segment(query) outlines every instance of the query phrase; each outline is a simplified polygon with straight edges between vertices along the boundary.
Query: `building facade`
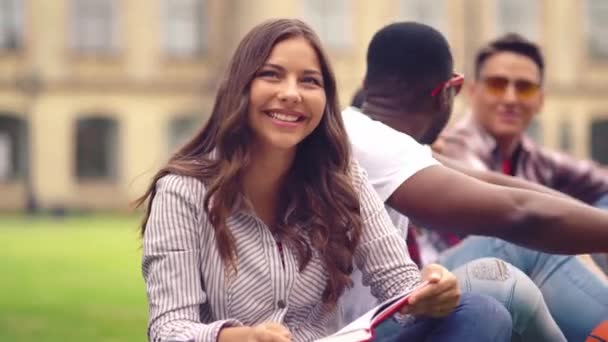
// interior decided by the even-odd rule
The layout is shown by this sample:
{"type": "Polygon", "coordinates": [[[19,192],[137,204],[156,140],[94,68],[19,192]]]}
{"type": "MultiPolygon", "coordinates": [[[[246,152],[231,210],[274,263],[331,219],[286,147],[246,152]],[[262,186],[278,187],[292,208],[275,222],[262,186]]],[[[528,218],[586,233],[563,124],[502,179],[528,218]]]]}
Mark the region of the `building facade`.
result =
{"type": "MultiPolygon", "coordinates": [[[[538,42],[544,49],[547,60],[547,95],[545,107],[537,119],[533,134],[545,145],[608,164],[608,38],[608,2],[601,0],[383,0],[256,0],[0,0],[0,211],[21,210],[27,207],[83,209],[123,209],[142,192],[155,171],[207,118],[212,107],[216,85],[237,42],[252,26],[270,17],[299,17],[311,24],[322,38],[336,70],[342,103],[346,104],[361,82],[365,69],[365,49],[374,32],[385,24],[397,20],[415,20],[425,22],[441,30],[451,42],[458,69],[470,74],[475,49],[502,32],[517,31],[538,42]]],[[[463,97],[457,104],[457,112],[464,110],[467,101],[463,97]]]]}

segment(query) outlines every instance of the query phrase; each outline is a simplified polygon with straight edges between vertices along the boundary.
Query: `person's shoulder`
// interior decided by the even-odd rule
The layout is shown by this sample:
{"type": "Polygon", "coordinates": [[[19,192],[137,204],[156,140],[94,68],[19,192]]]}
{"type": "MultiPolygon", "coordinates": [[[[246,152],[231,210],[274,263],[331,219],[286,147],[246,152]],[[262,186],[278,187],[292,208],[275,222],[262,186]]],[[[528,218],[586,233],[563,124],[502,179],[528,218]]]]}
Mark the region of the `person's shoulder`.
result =
{"type": "Polygon", "coordinates": [[[351,158],[349,166],[349,175],[355,188],[359,188],[364,182],[368,181],[368,176],[367,172],[355,158],[351,158]]]}
{"type": "Polygon", "coordinates": [[[355,129],[363,126],[374,121],[363,113],[360,109],[353,107],[346,107],[341,113],[343,121],[345,125],[347,130],[355,129]]]}
{"type": "Polygon", "coordinates": [[[202,199],[206,192],[206,185],[198,179],[194,177],[172,173],[163,176],[156,181],[156,192],[168,192],[181,195],[197,202],[202,203],[202,199]]]}
{"type": "Polygon", "coordinates": [[[539,145],[527,138],[526,141],[528,148],[532,150],[533,158],[537,160],[537,162],[542,163],[544,168],[551,169],[554,171],[565,171],[573,169],[581,170],[589,169],[600,168],[599,164],[591,160],[579,158],[565,152],[552,149],[539,145]],[[534,147],[532,149],[528,146],[534,147]]]}
{"type": "Polygon", "coordinates": [[[449,126],[443,131],[438,139],[438,144],[441,148],[440,152],[445,156],[456,159],[487,159],[496,145],[495,140],[481,128],[474,121],[470,114],[465,114],[465,116],[449,126]]]}
{"type": "Polygon", "coordinates": [[[448,126],[443,130],[441,134],[441,138],[448,140],[452,143],[457,144],[465,145],[473,139],[470,138],[479,136],[481,134],[480,131],[473,121],[470,114],[465,114],[465,115],[448,126]]]}
{"type": "Polygon", "coordinates": [[[358,109],[353,107],[348,107],[342,111],[343,119],[349,139],[354,148],[366,150],[371,149],[376,152],[382,152],[378,149],[394,149],[421,148],[420,144],[410,136],[402,132],[398,131],[379,121],[374,120],[358,109]]]}

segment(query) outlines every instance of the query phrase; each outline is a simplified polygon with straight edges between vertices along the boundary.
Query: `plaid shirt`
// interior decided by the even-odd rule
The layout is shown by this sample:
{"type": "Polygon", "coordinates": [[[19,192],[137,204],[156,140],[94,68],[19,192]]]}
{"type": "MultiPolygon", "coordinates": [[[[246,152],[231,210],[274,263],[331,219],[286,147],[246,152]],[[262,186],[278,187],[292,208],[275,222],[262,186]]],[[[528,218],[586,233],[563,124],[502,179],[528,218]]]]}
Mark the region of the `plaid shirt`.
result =
{"type": "MultiPolygon", "coordinates": [[[[511,174],[567,194],[589,204],[593,204],[603,196],[608,194],[608,171],[594,162],[576,159],[565,154],[549,150],[539,146],[528,137],[523,135],[514,159],[510,160],[508,164],[511,174]]],[[[442,135],[444,145],[441,153],[446,156],[466,162],[471,166],[500,172],[504,172],[505,162],[500,159],[495,139],[469,116],[446,130],[442,135]]]]}

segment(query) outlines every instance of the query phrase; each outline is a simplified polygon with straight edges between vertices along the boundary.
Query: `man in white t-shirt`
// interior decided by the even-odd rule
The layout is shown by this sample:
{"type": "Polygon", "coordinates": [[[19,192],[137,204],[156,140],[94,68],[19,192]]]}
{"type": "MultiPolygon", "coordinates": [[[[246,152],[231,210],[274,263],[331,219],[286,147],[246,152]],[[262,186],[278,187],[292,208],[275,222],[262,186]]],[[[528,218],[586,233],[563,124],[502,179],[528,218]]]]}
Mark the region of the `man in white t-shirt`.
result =
{"type": "MultiPolygon", "coordinates": [[[[343,116],[355,157],[367,172],[370,181],[386,204],[395,224],[405,233],[407,216],[423,227],[465,235],[482,235],[500,238],[518,244],[514,245],[498,239],[485,238],[487,246],[468,252],[478,253],[477,257],[500,257],[512,263],[532,253],[543,258],[548,264],[525,270],[541,287],[551,310],[567,336],[585,337],[600,318],[608,314],[608,287],[595,277],[573,257],[552,255],[536,252],[532,249],[553,253],[573,253],[606,252],[608,247],[608,213],[556,195],[550,190],[506,177],[496,177],[496,183],[517,188],[502,187],[481,181],[441,165],[434,159],[430,150],[402,132],[407,132],[423,144],[432,143],[448,120],[454,97],[462,84],[462,77],[453,74],[453,64],[449,46],[441,34],[428,26],[414,23],[396,23],[383,28],[373,38],[368,49],[367,70],[364,85],[366,99],[360,112],[353,108],[345,109],[343,116]],[[513,253],[497,253],[497,249],[507,250],[513,253]],[[584,280],[575,284],[574,277],[584,280]],[[568,290],[568,296],[564,296],[562,290],[568,290]]],[[[495,263],[495,268],[487,264],[461,265],[460,272],[464,290],[487,292],[506,304],[512,313],[516,332],[524,339],[563,340],[563,335],[555,335],[552,319],[541,314],[544,304],[535,303],[519,312],[517,291],[522,290],[516,281],[529,281],[515,268],[505,263],[495,263]]],[[[353,301],[362,304],[362,292],[355,289],[344,298],[345,308],[353,301]]],[[[525,302],[535,289],[527,287],[518,299],[525,302]]]]}

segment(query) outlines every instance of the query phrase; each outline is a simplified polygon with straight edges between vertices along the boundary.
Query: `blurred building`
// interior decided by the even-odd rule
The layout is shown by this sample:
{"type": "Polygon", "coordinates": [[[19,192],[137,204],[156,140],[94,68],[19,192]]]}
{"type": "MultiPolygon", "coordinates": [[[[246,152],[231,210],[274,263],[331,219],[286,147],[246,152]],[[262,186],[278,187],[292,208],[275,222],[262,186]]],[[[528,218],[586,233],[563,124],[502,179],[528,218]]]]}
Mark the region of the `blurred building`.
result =
{"type": "MultiPolygon", "coordinates": [[[[469,73],[475,51],[483,43],[501,33],[515,31],[539,42],[543,47],[548,61],[546,105],[531,132],[546,145],[608,164],[608,2],[604,0],[330,0],[0,0],[0,210],[16,210],[35,205],[45,209],[60,208],[109,209],[123,208],[141,192],[159,165],[204,122],[210,111],[217,82],[238,40],[252,26],[269,17],[300,17],[314,26],[330,52],[338,78],[342,101],[345,105],[361,82],[365,69],[365,49],[374,32],[391,21],[408,19],[426,22],[445,33],[453,47],[458,69],[469,73]]],[[[467,104],[461,99],[457,107],[460,112],[467,104]]]]}

